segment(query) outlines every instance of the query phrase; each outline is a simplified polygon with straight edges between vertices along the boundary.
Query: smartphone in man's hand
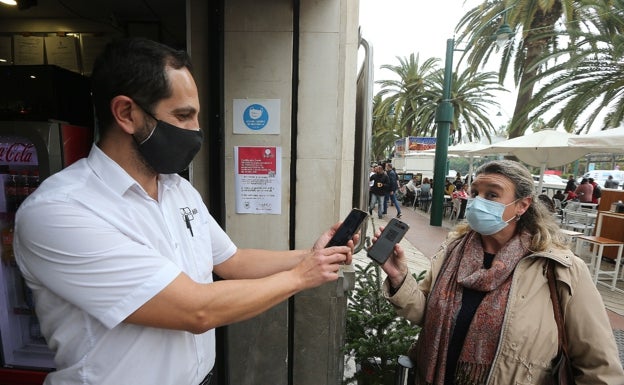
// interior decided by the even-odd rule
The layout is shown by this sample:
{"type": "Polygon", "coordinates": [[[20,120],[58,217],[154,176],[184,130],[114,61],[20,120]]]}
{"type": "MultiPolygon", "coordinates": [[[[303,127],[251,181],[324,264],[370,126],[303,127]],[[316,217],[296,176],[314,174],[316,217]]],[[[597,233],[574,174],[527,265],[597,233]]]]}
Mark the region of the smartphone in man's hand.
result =
{"type": "Polygon", "coordinates": [[[337,246],[343,246],[347,245],[347,243],[354,235],[359,229],[364,220],[367,218],[368,214],[367,212],[355,208],[351,210],[351,211],[337,230],[326,246],[326,247],[337,246]]]}
{"type": "Polygon", "coordinates": [[[386,226],[379,237],[367,252],[367,256],[369,257],[379,264],[384,264],[393,251],[395,244],[401,241],[401,240],[409,228],[409,225],[393,217],[386,226]]]}

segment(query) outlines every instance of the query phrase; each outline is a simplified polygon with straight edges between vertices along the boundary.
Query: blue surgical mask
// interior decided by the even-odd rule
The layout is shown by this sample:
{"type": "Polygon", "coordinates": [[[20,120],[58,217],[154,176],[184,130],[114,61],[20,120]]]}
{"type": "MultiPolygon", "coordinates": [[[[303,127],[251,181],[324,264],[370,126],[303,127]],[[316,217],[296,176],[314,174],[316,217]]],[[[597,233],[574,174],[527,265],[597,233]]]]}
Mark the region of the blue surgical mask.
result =
{"type": "Polygon", "coordinates": [[[502,217],[506,207],[516,202],[516,200],[506,205],[501,203],[485,199],[479,196],[468,199],[466,207],[466,218],[471,228],[482,235],[491,235],[497,233],[506,227],[511,220],[515,218],[515,216],[506,221],[502,217]]]}

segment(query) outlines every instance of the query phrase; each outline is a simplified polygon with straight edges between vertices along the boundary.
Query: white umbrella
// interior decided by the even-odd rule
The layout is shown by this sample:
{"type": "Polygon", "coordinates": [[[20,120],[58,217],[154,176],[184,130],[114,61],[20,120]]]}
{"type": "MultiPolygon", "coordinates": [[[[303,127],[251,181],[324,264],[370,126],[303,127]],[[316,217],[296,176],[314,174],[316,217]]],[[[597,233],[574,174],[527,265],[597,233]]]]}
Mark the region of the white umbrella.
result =
{"type": "Polygon", "coordinates": [[[618,128],[605,130],[598,132],[589,134],[573,136],[568,141],[571,146],[589,147],[593,152],[624,152],[624,127],[620,127],[618,128]]]}
{"type": "MultiPolygon", "coordinates": [[[[473,171],[473,161],[475,157],[479,157],[479,155],[474,153],[474,151],[481,150],[489,146],[488,145],[474,142],[468,143],[461,143],[448,147],[447,154],[451,155],[468,157],[469,161],[469,170],[467,183],[470,185],[473,171]]],[[[425,152],[435,152],[435,148],[430,150],[426,150],[425,152]]]]}
{"type": "Polygon", "coordinates": [[[526,134],[522,136],[493,144],[483,149],[471,152],[474,154],[486,155],[487,154],[504,154],[513,155],[523,162],[532,166],[540,167],[540,178],[538,188],[538,192],[542,191],[543,177],[546,167],[555,167],[570,163],[578,159],[591,152],[590,148],[571,146],[568,143],[569,139],[575,136],[566,132],[562,132],[551,130],[545,130],[534,133],[526,134]]]}
{"type": "Polygon", "coordinates": [[[473,161],[475,157],[479,157],[479,155],[475,154],[474,151],[481,150],[489,146],[488,145],[479,143],[462,143],[455,145],[448,148],[448,154],[453,154],[461,156],[466,156],[469,160],[469,169],[467,183],[470,186],[471,182],[473,171],[473,161]]]}

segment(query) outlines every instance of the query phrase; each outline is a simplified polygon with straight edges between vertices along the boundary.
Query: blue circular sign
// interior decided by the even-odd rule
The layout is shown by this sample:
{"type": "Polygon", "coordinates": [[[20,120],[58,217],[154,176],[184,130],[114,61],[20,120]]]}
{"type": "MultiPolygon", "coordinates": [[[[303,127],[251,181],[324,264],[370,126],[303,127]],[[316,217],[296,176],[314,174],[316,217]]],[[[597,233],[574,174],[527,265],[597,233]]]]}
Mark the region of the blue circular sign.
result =
{"type": "Polygon", "coordinates": [[[254,130],[259,130],[263,128],[268,124],[269,118],[267,110],[264,106],[257,104],[253,104],[248,106],[243,113],[243,122],[249,129],[254,130]]]}

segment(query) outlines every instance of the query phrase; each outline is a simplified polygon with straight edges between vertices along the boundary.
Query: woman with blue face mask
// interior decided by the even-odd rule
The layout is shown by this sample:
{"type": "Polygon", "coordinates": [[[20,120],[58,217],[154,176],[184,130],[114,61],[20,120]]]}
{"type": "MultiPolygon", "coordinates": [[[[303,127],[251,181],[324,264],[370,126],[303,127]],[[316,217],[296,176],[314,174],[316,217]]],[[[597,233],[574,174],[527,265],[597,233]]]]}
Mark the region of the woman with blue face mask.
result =
{"type": "Polygon", "coordinates": [[[546,272],[553,266],[554,279],[562,309],[569,354],[577,384],[624,384],[624,372],[619,361],[617,348],[602,299],[593,283],[585,262],[573,254],[567,246],[551,213],[536,199],[532,175],[523,165],[513,161],[503,160],[486,163],[477,170],[466,209],[466,221],[457,226],[432,259],[432,264],[424,280],[418,283],[408,271],[404,252],[400,245],[395,246],[394,253],[382,267],[388,276],[384,284],[384,294],[402,316],[423,327],[411,358],[415,361],[417,384],[438,385],[519,384],[547,384],[551,377],[552,364],[558,353],[558,335],[546,272]]]}

